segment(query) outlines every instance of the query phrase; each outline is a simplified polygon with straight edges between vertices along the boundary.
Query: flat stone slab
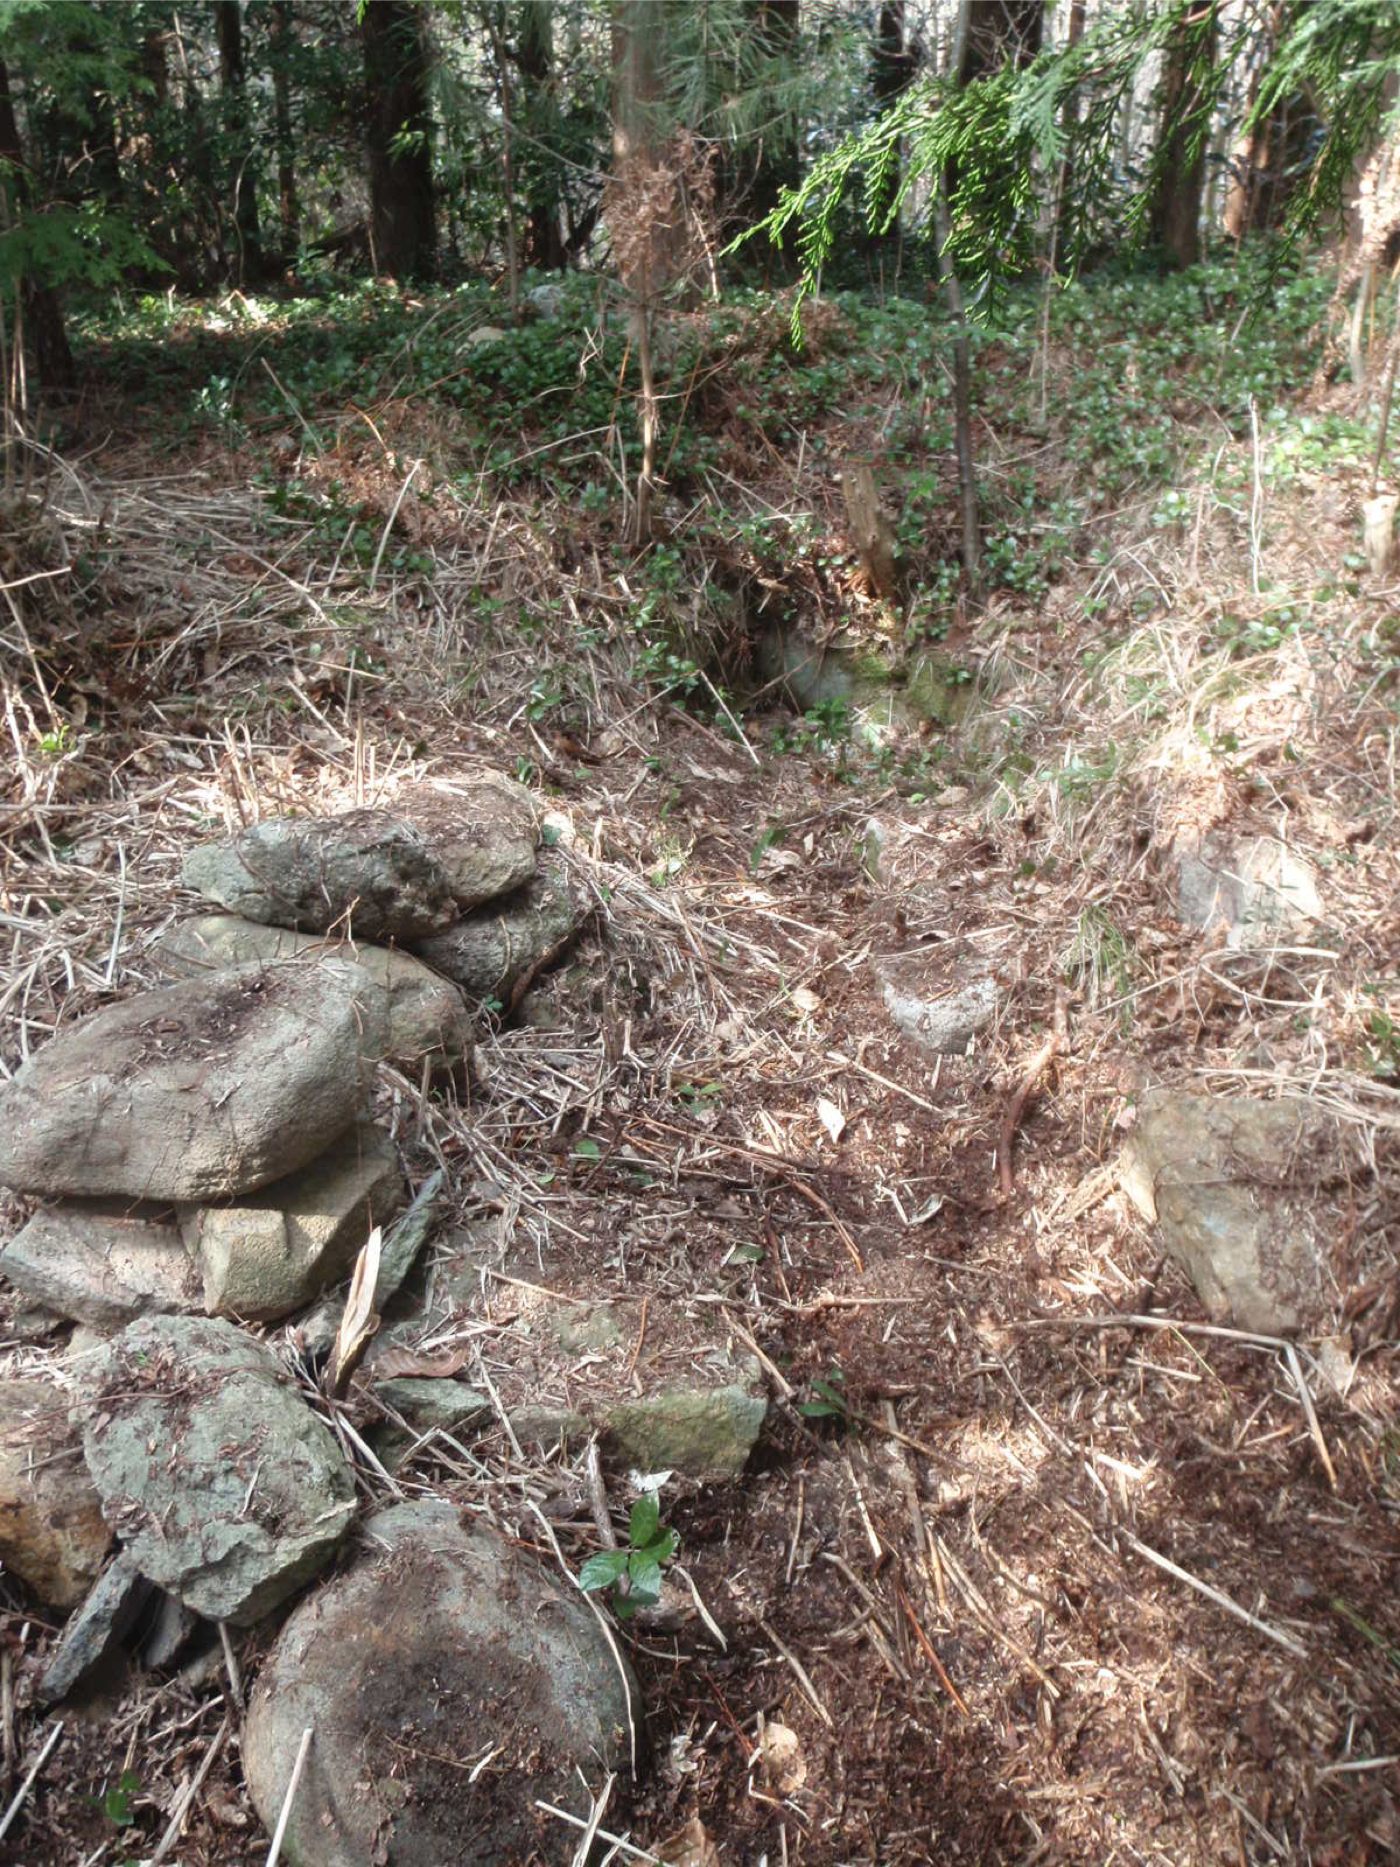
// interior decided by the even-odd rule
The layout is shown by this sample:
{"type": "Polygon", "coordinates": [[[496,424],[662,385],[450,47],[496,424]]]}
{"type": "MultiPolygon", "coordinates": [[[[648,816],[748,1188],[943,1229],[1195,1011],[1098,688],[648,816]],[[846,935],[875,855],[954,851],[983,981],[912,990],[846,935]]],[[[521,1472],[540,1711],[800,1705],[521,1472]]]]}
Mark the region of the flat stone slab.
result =
{"type": "Polygon", "coordinates": [[[394,807],[421,832],[446,874],[459,911],[465,912],[526,885],[535,873],[540,828],[534,803],[527,789],[502,775],[488,774],[455,783],[419,784],[401,790],[394,807]]]}
{"type": "Polygon", "coordinates": [[[78,1434],[68,1423],[69,1395],[49,1381],[33,1378],[0,1382],[0,1562],[47,1606],[67,1611],[83,1599],[101,1570],[112,1540],[101,1510],[99,1497],[84,1464],[78,1434]]]}
{"type": "Polygon", "coordinates": [[[309,1162],[347,1128],[367,1101],[369,1074],[362,1041],[368,1013],[358,996],[361,973],[328,959],[315,965],[252,966],[138,995],[79,1022],[32,1056],[0,1095],[0,1182],[25,1192],[62,1196],[118,1196],[171,1202],[223,1197],[258,1188],[309,1162]]]}
{"type": "Polygon", "coordinates": [[[582,923],[582,914],[561,868],[544,866],[531,882],[508,897],[461,920],[443,932],[418,943],[413,950],[435,970],[454,982],[471,1001],[495,1000],[504,1003],[540,969],[554,961],[566,950],[582,923]]]}
{"type": "Polygon", "coordinates": [[[324,1288],[348,1275],[373,1225],[386,1223],[403,1206],[405,1194],[396,1151],[387,1137],[371,1123],[362,1120],[310,1164],[253,1194],[226,1204],[182,1208],[180,1222],[184,1242],[202,1270],[204,1305],[210,1313],[259,1321],[277,1320],[314,1301],[324,1288]]]}
{"type": "Polygon", "coordinates": [[[376,1047],[366,1030],[364,1046],[417,1080],[426,1060],[434,1073],[456,1070],[471,1055],[473,1028],[459,989],[407,952],[251,922],[230,914],[209,914],[173,925],[159,939],[152,955],[168,975],[181,980],[240,966],[305,958],[309,964],[328,957],[356,964],[366,976],[362,998],[380,997],[381,1005],[373,1029],[382,1028],[382,1039],[376,1047]]]}
{"type": "Polygon", "coordinates": [[[447,875],[421,832],[383,810],[356,810],[329,818],[273,818],[251,826],[231,841],[200,846],[186,855],[181,871],[187,887],[245,919],[315,933],[332,931],[366,941],[413,940],[450,924],[458,910],[447,875]]]}
{"type": "Polygon", "coordinates": [[[1214,1321],[1275,1336],[1323,1324],[1336,1300],[1326,1241],[1344,1234],[1347,1167],[1336,1122],[1312,1103],[1293,1097],[1267,1101],[1156,1091],[1144,1097],[1136,1125],[1123,1150],[1119,1169],[1122,1186],[1146,1219],[1155,1225],[1163,1247],[1182,1265],[1214,1321]]]}
{"type": "Polygon", "coordinates": [[[29,1299],[65,1317],[109,1333],[147,1312],[190,1313],[203,1309],[202,1283],[168,1208],[129,1207],[112,1201],[74,1202],[37,1212],[0,1253],[0,1274],[29,1299]]]}
{"type": "Polygon", "coordinates": [[[68,1624],[39,1681],[39,1698],[48,1705],[66,1699],[101,1665],[119,1651],[152,1596],[153,1589],[131,1557],[123,1551],[114,1558],[68,1624]]]}
{"type": "Polygon", "coordinates": [[[245,1721],[241,1756],[254,1805],[269,1831],[277,1823],[303,1730],[314,1732],[286,1836],[286,1857],[298,1867],[360,1867],[377,1859],[408,1867],[520,1867],[520,1862],[569,1860],[578,1838],[535,1806],[538,1799],[587,1809],[579,1777],[590,1786],[631,1766],[631,1728],[640,1721],[635,1686],[576,1588],[485,1525],[464,1525],[455,1507],[436,1501],[397,1506],[363,1525],[364,1549],[349,1569],[323,1585],[292,1614],[258,1678],[245,1721]]]}
{"type": "Polygon", "coordinates": [[[352,1519],[355,1503],[352,1473],[332,1434],[295,1393],[273,1354],[225,1320],[147,1316],[130,1325],[93,1360],[86,1397],[74,1416],[82,1427],[84,1451],[106,1517],[143,1573],[202,1616],[243,1625],[255,1621],[306,1582],[328,1561],[352,1519]]]}

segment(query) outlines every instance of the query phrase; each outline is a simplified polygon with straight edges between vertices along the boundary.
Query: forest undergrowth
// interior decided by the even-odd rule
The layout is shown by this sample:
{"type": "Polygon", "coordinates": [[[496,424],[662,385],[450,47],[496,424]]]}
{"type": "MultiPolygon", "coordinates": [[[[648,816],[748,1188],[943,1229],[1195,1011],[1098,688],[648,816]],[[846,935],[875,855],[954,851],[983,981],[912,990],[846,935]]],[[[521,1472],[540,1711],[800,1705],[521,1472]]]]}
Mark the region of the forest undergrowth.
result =
{"type": "MultiPolygon", "coordinates": [[[[458,1221],[508,1221],[552,1285],[632,1303],[648,1354],[650,1306],[678,1305],[760,1357],[774,1406],[743,1485],[662,1493],[702,1615],[628,1640],[645,1692],[652,1761],[629,1807],[620,1790],[602,1822],[643,1859],[769,1863],[1383,1861],[1399,1852],[1400,1628],[1396,1593],[1400,862],[1395,813],[1400,592],[1369,577],[1359,540],[1377,413],[1332,366],[1324,274],[1291,276],[1256,318],[1246,269],[1210,265],[1171,280],[1126,271],[1006,305],[976,336],[975,413],[989,596],[962,599],[945,330],[922,299],[836,296],[806,306],[804,347],[792,348],[784,299],[744,293],[667,320],[659,535],[644,553],[618,543],[635,464],[627,334],[583,278],[566,282],[560,314],[505,331],[486,292],[139,303],[84,330],[85,400],[7,454],[0,651],[5,737],[0,986],[6,1071],[63,1023],[154,978],[152,943],[187,905],[176,880],[188,844],[257,815],[391,802],[402,783],[492,765],[532,785],[596,909],[550,1035],[486,1013],[475,1089],[460,1105],[386,1074],[381,1109],[416,1175],[444,1164],[458,1221]],[[1113,1162],[1150,1083],[1326,1100],[1372,1160],[1338,1251],[1334,1333],[1300,1348],[1217,1330],[1118,1189],[1113,1162]],[[1165,864],[1174,834],[1193,823],[1286,829],[1317,869],[1327,920],[1315,943],[1237,954],[1177,920],[1165,864]],[[1010,928],[1023,957],[1005,1013],[967,1058],[930,1066],[889,1023],[870,956],[1010,928]],[[762,642],[782,630],[825,655],[933,653],[953,705],[876,729],[840,695],[804,708],[763,670],[762,642]],[[871,464],[896,538],[900,601],[875,596],[847,539],[840,473],[871,464]],[[897,823],[925,849],[928,887],[909,893],[871,875],[870,818],[897,823]]],[[[36,1780],[26,1861],[244,1863],[266,1855],[228,1744],[184,1807],[179,1801],[272,1635],[265,1628],[171,1676],[112,1677],[36,1780]]],[[[544,1555],[539,1510],[575,1568],[597,1549],[582,1458],[527,1458],[488,1434],[467,1461],[430,1447],[400,1481],[486,1514],[544,1555]]],[[[43,1728],[31,1682],[54,1630],[12,1589],[3,1611],[5,1770],[13,1783],[43,1728]]],[[[9,1363],[61,1370],[65,1342],[11,1315],[9,1363]]]]}

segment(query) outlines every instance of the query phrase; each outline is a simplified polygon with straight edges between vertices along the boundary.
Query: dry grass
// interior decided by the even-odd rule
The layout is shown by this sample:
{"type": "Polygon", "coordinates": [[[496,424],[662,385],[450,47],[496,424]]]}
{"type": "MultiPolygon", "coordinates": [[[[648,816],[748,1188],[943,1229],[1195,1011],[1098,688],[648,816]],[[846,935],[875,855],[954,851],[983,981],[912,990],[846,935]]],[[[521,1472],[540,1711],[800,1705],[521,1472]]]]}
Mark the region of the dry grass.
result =
{"type": "MultiPolygon", "coordinates": [[[[1265,508],[1262,538],[1200,491],[1197,521],[1180,535],[1129,536],[1095,589],[1121,619],[1145,587],[1163,600],[1086,668],[1092,633],[1003,608],[976,635],[982,698],[954,739],[949,772],[966,790],[919,812],[877,779],[853,788],[830,756],[760,756],[650,697],[632,673],[627,574],[559,548],[522,505],[434,511],[415,524],[432,576],[373,573],[218,477],[140,480],[125,462],[36,460],[14,510],[0,657],[6,725],[0,983],[7,1071],[66,1020],[152,980],[151,940],[182,909],[177,861],[190,842],[262,813],[392,801],[401,783],[525,761],[596,912],[579,969],[555,995],[556,1028],[488,1031],[471,1095],[456,1103],[386,1073],[379,1106],[414,1175],[447,1169],[446,1230],[489,1239],[500,1274],[426,1346],[509,1390],[525,1337],[517,1278],[615,1303],[639,1322],[631,1370],[650,1380],[706,1342],[762,1358],[775,1407],[744,1485],[664,1494],[701,1613],[682,1600],[678,1623],[628,1632],[649,1702],[653,1766],[629,1814],[615,1791],[604,1824],[648,1850],[698,1818],[728,1861],[1381,1862],[1400,1851],[1395,1795],[1400,1636],[1395,1610],[1397,1223],[1393,1190],[1400,1091],[1364,1068],[1369,1017],[1399,1014],[1394,695],[1358,672],[1379,605],[1363,591],[1339,635],[1242,657],[1218,639],[1223,609],[1248,622],[1315,587],[1347,547],[1300,495],[1265,508]],[[1298,1346],[1203,1328],[1195,1299],[1116,1192],[1112,1164],[1137,1091],[1150,1079],[1260,1095],[1302,1090],[1344,1114],[1358,1145],[1353,1227],[1339,1247],[1333,1333],[1298,1346]],[[1248,957],[1211,945],[1172,918],[1164,858],[1179,828],[1281,826],[1320,863],[1333,938],[1248,957]],[[1009,1012],[969,1059],[933,1071],[896,1041],[869,975],[872,950],[1009,929],[1024,958],[1009,1012]],[[860,840],[870,809],[917,816],[931,852],[929,890],[914,900],[869,882],[860,840]],[[1014,1194],[1000,1198],[993,1149],[1060,1002],[1067,1025],[1014,1135],[1014,1194]],[[553,729],[530,703],[543,666],[568,666],[573,708],[553,729]],[[851,1412],[843,1430],[798,1408],[838,1368],[851,1412]],[[85,595],[78,565],[100,538],[107,555],[85,595]],[[1251,552],[1263,550],[1273,591],[1254,599],[1251,552]]],[[[174,1856],[191,1865],[263,1859],[222,1722],[236,1692],[215,1642],[178,1675],[113,1684],[103,1718],[69,1730],[29,1795],[24,1860],[96,1866],[154,1850],[203,1762],[174,1856]],[[127,1767],[139,1776],[133,1835],[117,1836],[90,1802],[127,1767]]],[[[429,1437],[391,1478],[364,1449],[379,1412],[367,1377],[339,1404],[313,1394],[354,1456],[365,1498],[439,1493],[575,1565],[598,1542],[598,1488],[582,1455],[519,1446],[503,1422],[470,1441],[429,1437]]],[[[51,1631],[13,1594],[5,1607],[6,1774],[14,1782],[44,1740],[31,1678],[51,1631]]],[[[387,532],[413,461],[388,438],[358,457],[387,532]]],[[[532,1376],[560,1401],[589,1388],[587,1363],[562,1353],[532,1376]]],[[[62,1368],[61,1340],[11,1338],[9,1366],[62,1368]]],[[[246,1679],[268,1641],[257,1632],[235,1654],[246,1679]]],[[[621,1511],[628,1479],[608,1472],[604,1504],[621,1511]]]]}

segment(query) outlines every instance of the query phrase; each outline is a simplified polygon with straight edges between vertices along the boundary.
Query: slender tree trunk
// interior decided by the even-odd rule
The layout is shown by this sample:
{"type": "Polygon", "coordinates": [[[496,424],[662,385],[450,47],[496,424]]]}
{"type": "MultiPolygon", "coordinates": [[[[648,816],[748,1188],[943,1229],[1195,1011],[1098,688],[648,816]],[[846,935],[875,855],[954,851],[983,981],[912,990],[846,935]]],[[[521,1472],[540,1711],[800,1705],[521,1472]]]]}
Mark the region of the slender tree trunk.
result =
{"type": "Polygon", "coordinates": [[[509,310],[513,322],[518,322],[520,306],[520,240],[516,201],[513,155],[513,101],[508,54],[504,36],[504,5],[494,4],[488,8],[487,22],[491,38],[502,117],[501,159],[509,310]]]}
{"type": "MultiPolygon", "coordinates": [[[[8,340],[13,348],[7,358],[2,396],[6,411],[25,404],[22,348],[27,337],[32,349],[40,386],[47,391],[66,391],[74,386],[75,370],[59,295],[53,287],[26,274],[22,277],[10,305],[8,340]]],[[[32,192],[15,114],[7,64],[0,58],[0,229],[15,226],[32,203],[32,192]]]]}
{"type": "Polygon", "coordinates": [[[1218,0],[1203,0],[1185,9],[1167,50],[1161,115],[1162,163],[1150,215],[1151,235],[1171,265],[1184,268],[1195,263],[1200,256],[1200,228],[1208,137],[1203,114],[1208,104],[1218,38],[1218,0]]]}
{"type": "Polygon", "coordinates": [[[560,169],[548,157],[549,132],[556,116],[552,0],[523,0],[518,19],[517,60],[521,83],[520,113],[536,142],[524,162],[526,209],[523,244],[525,264],[548,270],[563,270],[567,264],[561,205],[560,169]]]}
{"type": "MultiPolygon", "coordinates": [[[[625,213],[648,210],[635,206],[647,197],[664,201],[666,192],[648,182],[663,165],[658,143],[657,111],[662,94],[659,37],[654,10],[643,0],[614,0],[612,15],[613,109],[613,180],[625,213]]],[[[669,281],[674,244],[679,231],[652,212],[646,225],[626,227],[620,268],[630,302],[630,325],[641,379],[637,410],[643,450],[631,526],[632,542],[642,545],[651,538],[660,424],[660,406],[655,381],[652,330],[655,299],[669,281]]]]}
{"type": "MultiPolygon", "coordinates": [[[[1065,104],[1066,147],[1057,173],[1049,234],[1044,292],[1042,304],[1041,337],[1040,419],[1044,425],[1048,418],[1048,389],[1050,366],[1050,317],[1063,232],[1064,213],[1072,176],[1072,138],[1079,119],[1079,102],[1077,93],[1071,93],[1065,104]]],[[[1085,24],[1086,0],[1070,0],[1066,47],[1072,50],[1082,39],[1085,24]]]]}
{"type": "MultiPolygon", "coordinates": [[[[947,295],[953,331],[954,427],[955,450],[958,463],[963,564],[966,589],[970,602],[980,601],[982,589],[980,515],[972,434],[970,345],[967,316],[960,284],[947,250],[951,229],[949,210],[949,182],[941,177],[935,204],[935,234],[940,279],[947,295]]],[[[962,72],[967,58],[971,8],[975,0],[960,0],[950,63],[952,70],[962,72]]]]}
{"type": "Polygon", "coordinates": [[[368,174],[371,204],[370,232],[373,264],[380,273],[411,279],[431,278],[435,259],[435,207],[432,168],[427,59],[420,8],[410,0],[367,0],[360,18],[366,78],[368,174]]]}
{"type": "Polygon", "coordinates": [[[273,0],[272,11],[274,114],[278,187],[280,239],[283,263],[289,266],[295,262],[300,243],[300,210],[295,169],[295,145],[292,116],[290,59],[294,42],[294,0],[273,0]]]}
{"type": "Polygon", "coordinates": [[[257,195],[257,174],[248,108],[244,63],[241,0],[216,0],[215,15],[225,119],[233,145],[233,213],[236,236],[235,276],[239,285],[256,279],[263,273],[257,195]]]}

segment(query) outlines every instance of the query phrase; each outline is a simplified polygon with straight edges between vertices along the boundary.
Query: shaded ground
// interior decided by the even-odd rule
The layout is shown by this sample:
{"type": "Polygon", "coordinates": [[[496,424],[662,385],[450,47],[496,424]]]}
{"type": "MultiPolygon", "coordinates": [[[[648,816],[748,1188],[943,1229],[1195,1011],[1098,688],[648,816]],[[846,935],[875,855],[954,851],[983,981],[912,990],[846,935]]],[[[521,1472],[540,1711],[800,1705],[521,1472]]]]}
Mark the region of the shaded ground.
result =
{"type": "MultiPolygon", "coordinates": [[[[350,576],[306,527],[277,530],[222,460],[144,484],[116,454],[69,475],[37,516],[30,568],[70,544],[84,513],[121,540],[123,588],[81,619],[105,658],[87,732],[54,739],[82,684],[50,677],[67,614],[38,614],[6,686],[18,762],[5,803],[5,1062],[64,1020],[148,979],[152,936],[185,903],[172,882],[185,844],[252,813],[391,801],[400,782],[522,762],[598,907],[580,967],[554,986],[555,1028],[491,1032],[466,1104],[424,1103],[416,1085],[386,1076],[380,1107],[416,1175],[445,1162],[460,1222],[493,1226],[551,1289],[609,1294],[636,1324],[623,1374],[662,1372],[692,1330],[762,1358],[774,1408],[743,1483],[662,1493],[685,1572],[680,1625],[627,1632],[647,1703],[652,1762],[629,1812],[619,1786],[602,1827],[700,1867],[701,1845],[665,1847],[697,1820],[725,1863],[1384,1861],[1400,1855],[1394,1146],[1400,1095],[1364,1065],[1400,959],[1394,823],[1395,679],[1362,654],[1388,598],[1360,588],[1332,635],[1277,643],[1242,663],[1212,632],[1223,608],[1273,615],[1239,580],[1243,518],[1202,502],[1196,522],[1093,573],[1119,620],[1069,621],[1065,603],[996,607],[976,637],[980,703],[956,733],[870,758],[785,714],[748,716],[746,745],[621,678],[605,618],[628,600],[624,572],[549,561],[550,539],[503,505],[431,538],[433,575],[350,576]],[[1206,1332],[1196,1300],[1117,1192],[1110,1166],[1149,1079],[1238,1091],[1304,1084],[1366,1129],[1382,1174],[1356,1188],[1353,1236],[1337,1241],[1336,1335],[1302,1354],[1317,1432],[1276,1349],[1206,1332]],[[1299,949],[1253,972],[1175,922],[1161,868],[1162,823],[1208,794],[1239,823],[1283,810],[1326,867],[1342,953],[1299,949]],[[1013,929],[1022,975],[999,1027],[966,1058],[932,1070],[893,1031],[868,958],[999,927],[1013,929]],[[934,852],[932,892],[912,898],[870,880],[863,835],[872,810],[922,826],[934,852]],[[588,639],[512,632],[548,584],[576,601],[601,588],[588,639]],[[994,1158],[1015,1091],[1059,1016],[1066,1048],[1036,1080],[1014,1135],[1014,1187],[1003,1197],[994,1158]],[[574,711],[536,706],[540,668],[557,649],[587,673],[574,711]],[[1155,579],[1171,600],[1134,627],[1134,595],[1155,579]]],[[[229,1867],[266,1858],[239,1774],[229,1669],[218,1647],[181,1677],[121,1679],[68,1722],[11,1838],[31,1867],[156,1858],[229,1867]],[[217,1751],[164,1855],[160,1837],[219,1734],[217,1751]]],[[[399,1480],[488,1515],[551,1562],[538,1512],[574,1567],[598,1545],[582,1456],[521,1457],[490,1432],[466,1451],[430,1449],[399,1480]]],[[[1349,549],[1350,509],[1330,485],[1302,485],[1275,502],[1274,575],[1287,590],[1312,590],[1349,549]]],[[[31,1685],[52,1631],[12,1589],[3,1611],[5,1773],[16,1784],[44,1739],[31,1685]]],[[[510,1285],[491,1284],[460,1338],[517,1326],[510,1285]]],[[[8,1338],[13,1371],[59,1360],[62,1342],[8,1338]]],[[[239,1639],[234,1672],[246,1682],[276,1630],[239,1639]]],[[[554,1369],[564,1398],[591,1378],[583,1355],[554,1369]]],[[[401,478],[385,464],[376,493],[386,517],[401,478]]],[[[613,1507],[629,1501],[626,1473],[606,1473],[613,1507]]],[[[363,1389],[348,1402],[353,1424],[375,1417],[363,1389]]]]}

